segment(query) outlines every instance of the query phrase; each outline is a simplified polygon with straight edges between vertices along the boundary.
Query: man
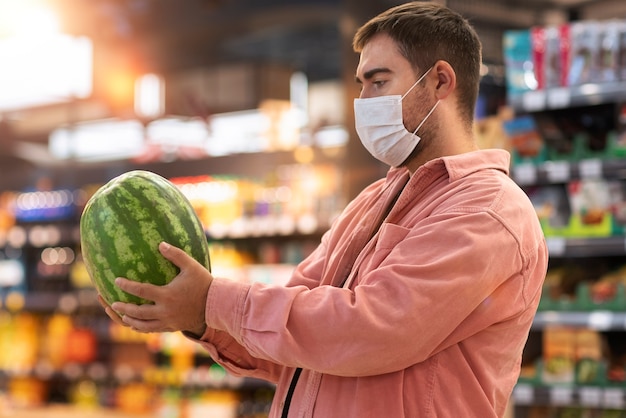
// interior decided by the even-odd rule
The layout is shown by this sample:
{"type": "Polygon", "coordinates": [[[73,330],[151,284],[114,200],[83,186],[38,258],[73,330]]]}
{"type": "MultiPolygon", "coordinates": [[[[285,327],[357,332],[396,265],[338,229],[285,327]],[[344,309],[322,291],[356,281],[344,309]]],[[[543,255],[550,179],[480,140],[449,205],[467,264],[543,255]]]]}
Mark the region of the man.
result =
{"type": "Polygon", "coordinates": [[[354,37],[354,45],[361,58],[355,75],[362,86],[361,97],[355,100],[356,129],[366,149],[391,166],[386,177],[372,184],[347,206],[311,256],[298,265],[287,287],[242,283],[216,278],[183,252],[163,242],[159,251],[182,270],[168,286],[160,287],[118,279],[116,284],[126,291],[156,302],[152,305],[115,304],[105,309],[112,319],[142,332],[182,331],[195,340],[232,374],[261,378],[278,384],[270,417],[412,417],[502,417],[520,370],[521,355],[540,297],[548,257],[545,242],[533,208],[525,194],[508,178],[509,154],[502,150],[478,150],[472,135],[473,112],[478,90],[481,49],[476,33],[463,18],[442,5],[418,2],[393,7],[365,24],[354,37]]]}

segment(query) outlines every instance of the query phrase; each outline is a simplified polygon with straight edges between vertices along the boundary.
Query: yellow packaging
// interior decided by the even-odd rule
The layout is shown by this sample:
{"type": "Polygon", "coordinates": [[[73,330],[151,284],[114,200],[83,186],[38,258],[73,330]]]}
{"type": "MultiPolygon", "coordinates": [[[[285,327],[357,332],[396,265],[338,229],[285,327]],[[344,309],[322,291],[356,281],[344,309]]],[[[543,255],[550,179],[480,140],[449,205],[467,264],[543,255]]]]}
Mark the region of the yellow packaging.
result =
{"type": "Polygon", "coordinates": [[[574,381],[576,342],[577,337],[576,330],[560,327],[549,327],[544,330],[543,341],[543,361],[544,365],[542,379],[546,383],[573,383],[574,381]]]}

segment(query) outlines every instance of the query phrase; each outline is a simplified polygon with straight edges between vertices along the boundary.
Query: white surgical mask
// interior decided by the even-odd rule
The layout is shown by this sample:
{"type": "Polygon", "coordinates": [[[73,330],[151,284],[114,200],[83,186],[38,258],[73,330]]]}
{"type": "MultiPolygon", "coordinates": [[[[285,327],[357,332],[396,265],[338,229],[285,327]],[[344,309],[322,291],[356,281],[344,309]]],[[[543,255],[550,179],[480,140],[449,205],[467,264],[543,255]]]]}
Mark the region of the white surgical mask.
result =
{"type": "Polygon", "coordinates": [[[416,133],[439,104],[438,100],[412,134],[404,126],[402,115],[402,99],[431,71],[431,66],[414,84],[404,95],[392,95],[369,98],[358,98],[354,100],[354,104],[356,131],[364,146],[375,158],[391,166],[396,167],[403,163],[415,148],[421,139],[416,133]]]}

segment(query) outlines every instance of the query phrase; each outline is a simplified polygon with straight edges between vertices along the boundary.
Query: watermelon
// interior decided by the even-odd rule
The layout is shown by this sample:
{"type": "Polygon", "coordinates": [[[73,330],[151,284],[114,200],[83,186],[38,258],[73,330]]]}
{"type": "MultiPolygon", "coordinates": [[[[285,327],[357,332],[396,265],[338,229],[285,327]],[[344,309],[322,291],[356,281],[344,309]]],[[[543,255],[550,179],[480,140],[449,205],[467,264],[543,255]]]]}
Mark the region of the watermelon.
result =
{"type": "Polygon", "coordinates": [[[201,222],[189,201],[173,183],[157,174],[142,170],[135,170],[124,173],[113,179],[96,191],[88,201],[81,215],[80,224],[81,251],[86,268],[96,289],[108,304],[118,301],[142,304],[151,302],[125,292],[113,284],[116,277],[125,277],[131,280],[161,285],[169,283],[179,272],[179,268],[161,255],[158,249],[159,242],[164,241],[182,249],[210,271],[208,243],[201,222]]]}

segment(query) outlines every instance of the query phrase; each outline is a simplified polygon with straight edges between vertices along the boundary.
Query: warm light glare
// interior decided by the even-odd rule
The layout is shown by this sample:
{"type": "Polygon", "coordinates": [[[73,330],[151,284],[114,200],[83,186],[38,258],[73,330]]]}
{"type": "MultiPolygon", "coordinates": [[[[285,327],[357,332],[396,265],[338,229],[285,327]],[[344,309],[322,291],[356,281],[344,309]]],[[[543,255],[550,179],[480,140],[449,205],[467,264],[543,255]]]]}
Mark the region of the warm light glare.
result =
{"type": "Polygon", "coordinates": [[[106,91],[110,102],[113,106],[122,107],[132,105],[134,99],[135,81],[135,75],[128,70],[121,68],[116,69],[112,69],[106,81],[106,91]]]}
{"type": "Polygon", "coordinates": [[[295,72],[290,79],[290,99],[292,106],[305,112],[305,114],[308,109],[308,100],[309,102],[308,93],[309,88],[307,76],[302,72],[295,72]]]}
{"type": "Polygon", "coordinates": [[[0,0],[0,37],[34,37],[59,33],[60,27],[59,21],[56,15],[43,1],[29,0],[0,0]]]}
{"type": "Polygon", "coordinates": [[[144,128],[140,121],[134,120],[103,120],[81,123],[68,128],[59,128],[53,131],[49,138],[49,144],[50,152],[57,158],[61,159],[76,158],[84,160],[99,161],[122,159],[136,156],[142,151],[144,144],[144,128]]]}
{"type": "Polygon", "coordinates": [[[9,260],[0,260],[0,286],[7,287],[14,286],[18,285],[24,281],[25,272],[23,264],[17,260],[7,259],[9,260]]]}
{"type": "Polygon", "coordinates": [[[92,62],[93,54],[91,41],[84,37],[74,37],[62,34],[60,30],[60,22],[49,0],[0,0],[0,110],[12,110],[88,97],[92,90],[92,62]]]}
{"type": "Polygon", "coordinates": [[[151,143],[167,145],[176,145],[199,146],[205,145],[209,137],[209,134],[205,120],[198,119],[162,118],[153,121],[148,124],[146,128],[146,134],[151,143]]]}
{"type": "Polygon", "coordinates": [[[86,38],[77,38],[61,34],[36,38],[23,38],[17,37],[0,39],[0,93],[0,109],[16,109],[32,106],[66,101],[75,98],[84,98],[90,96],[92,89],[92,60],[93,52],[91,42],[86,38]]]}
{"type": "Polygon", "coordinates": [[[164,82],[162,78],[155,74],[146,74],[138,79],[135,84],[135,112],[139,117],[150,118],[156,118],[162,115],[164,111],[164,103],[165,99],[164,88],[164,82]]]}

